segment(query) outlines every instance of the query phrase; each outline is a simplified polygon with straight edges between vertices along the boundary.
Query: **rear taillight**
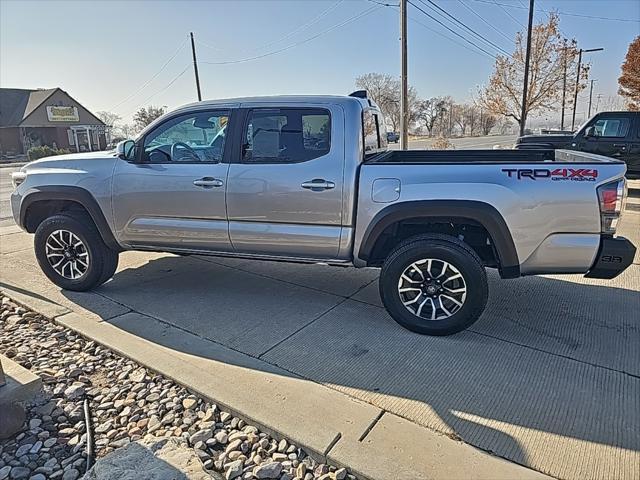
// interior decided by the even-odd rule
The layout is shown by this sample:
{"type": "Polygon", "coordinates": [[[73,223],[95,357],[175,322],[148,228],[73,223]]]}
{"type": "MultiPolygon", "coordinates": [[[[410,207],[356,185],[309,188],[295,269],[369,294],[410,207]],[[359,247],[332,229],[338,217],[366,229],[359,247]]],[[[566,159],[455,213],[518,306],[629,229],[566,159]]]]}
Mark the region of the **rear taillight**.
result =
{"type": "Polygon", "coordinates": [[[600,213],[601,219],[601,232],[605,234],[614,234],[622,211],[623,211],[627,195],[627,188],[626,181],[623,177],[622,179],[602,185],[597,188],[597,192],[599,200],[600,213]]]}

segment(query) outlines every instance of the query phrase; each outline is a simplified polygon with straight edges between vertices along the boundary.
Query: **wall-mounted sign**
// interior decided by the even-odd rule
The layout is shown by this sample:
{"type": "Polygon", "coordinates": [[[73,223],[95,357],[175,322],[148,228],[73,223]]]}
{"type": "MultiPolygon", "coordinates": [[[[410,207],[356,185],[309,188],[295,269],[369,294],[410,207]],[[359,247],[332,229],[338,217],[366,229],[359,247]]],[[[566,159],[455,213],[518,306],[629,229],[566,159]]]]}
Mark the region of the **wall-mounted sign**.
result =
{"type": "Polygon", "coordinates": [[[48,120],[52,122],[78,122],[79,118],[78,109],[73,106],[46,106],[48,120]]]}

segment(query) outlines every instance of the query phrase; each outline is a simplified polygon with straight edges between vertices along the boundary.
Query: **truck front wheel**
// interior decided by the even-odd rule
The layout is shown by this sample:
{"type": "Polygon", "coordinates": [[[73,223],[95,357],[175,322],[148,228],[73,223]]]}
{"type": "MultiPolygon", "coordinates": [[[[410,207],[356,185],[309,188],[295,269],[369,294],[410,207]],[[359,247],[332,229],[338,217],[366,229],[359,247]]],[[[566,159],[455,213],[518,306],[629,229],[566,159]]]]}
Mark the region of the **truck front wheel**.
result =
{"type": "Polygon", "coordinates": [[[386,258],[381,271],[379,285],[381,298],[387,310],[395,321],[409,330],[422,334],[433,335],[448,335],[462,331],[475,322],[485,309],[488,295],[488,288],[486,272],[479,257],[467,244],[452,236],[437,234],[429,234],[410,238],[396,247],[386,258]]]}
{"type": "Polygon", "coordinates": [[[60,214],[48,218],[39,225],[35,233],[34,240],[35,254],[42,271],[53,283],[66,290],[85,291],[96,287],[108,280],[113,274],[117,266],[118,254],[106,246],[89,215],[60,214]]]}

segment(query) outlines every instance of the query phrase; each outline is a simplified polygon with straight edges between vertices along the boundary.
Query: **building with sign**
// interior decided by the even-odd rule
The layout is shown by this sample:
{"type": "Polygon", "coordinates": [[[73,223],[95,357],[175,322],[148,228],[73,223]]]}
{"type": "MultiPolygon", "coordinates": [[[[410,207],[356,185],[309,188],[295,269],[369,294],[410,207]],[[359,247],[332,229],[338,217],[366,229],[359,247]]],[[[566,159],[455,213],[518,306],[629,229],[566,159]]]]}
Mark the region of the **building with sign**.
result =
{"type": "Polygon", "coordinates": [[[13,155],[26,154],[30,147],[45,145],[80,152],[106,149],[107,144],[107,125],[60,88],[34,90],[20,89],[0,88],[0,155],[13,155]]]}

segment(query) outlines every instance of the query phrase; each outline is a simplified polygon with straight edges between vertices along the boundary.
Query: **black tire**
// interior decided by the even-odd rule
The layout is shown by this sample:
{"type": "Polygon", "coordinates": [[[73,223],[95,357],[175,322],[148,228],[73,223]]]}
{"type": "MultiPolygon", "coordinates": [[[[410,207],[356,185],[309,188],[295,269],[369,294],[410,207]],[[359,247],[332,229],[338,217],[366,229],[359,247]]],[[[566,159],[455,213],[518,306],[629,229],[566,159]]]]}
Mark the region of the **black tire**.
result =
{"type": "Polygon", "coordinates": [[[84,215],[62,214],[49,217],[40,224],[35,232],[34,245],[36,257],[43,272],[53,283],[66,290],[81,291],[86,291],[98,286],[111,277],[117,266],[117,253],[107,247],[90,217],[84,215]],[[88,256],[88,266],[80,277],[73,279],[67,278],[54,269],[47,257],[46,246],[47,241],[52,233],[59,230],[63,230],[72,233],[81,240],[88,256]]]}
{"type": "MultiPolygon", "coordinates": [[[[397,246],[386,258],[381,271],[379,283],[380,294],[385,307],[394,320],[406,328],[417,333],[431,335],[450,335],[466,329],[477,320],[485,309],[488,295],[488,286],[486,272],[479,257],[467,244],[452,236],[439,234],[427,234],[410,238],[397,246]],[[401,277],[407,268],[424,259],[437,259],[448,263],[460,273],[466,289],[466,296],[462,301],[462,306],[458,307],[446,300],[439,299],[429,303],[437,307],[427,307],[429,314],[444,303],[457,307],[457,311],[451,308],[453,314],[446,319],[444,313],[440,319],[423,318],[410,311],[401,298],[400,288],[401,277]]],[[[426,281],[422,284],[418,279],[413,281],[420,284],[413,290],[422,289],[420,293],[405,301],[410,302],[416,297],[421,297],[415,304],[422,303],[420,299],[430,296],[425,287],[426,281]]],[[[419,276],[411,278],[425,278],[424,272],[414,272],[419,276]]],[[[429,284],[437,282],[433,276],[434,280],[428,279],[429,284]]],[[[432,289],[442,287],[433,284],[432,289]]],[[[444,268],[444,263],[438,263],[444,268]]],[[[442,292],[449,295],[447,291],[442,292]]]]}
{"type": "Polygon", "coordinates": [[[114,251],[107,247],[104,258],[103,272],[101,277],[97,285],[100,285],[106,282],[113,277],[118,266],[119,256],[118,252],[114,251]]]}

